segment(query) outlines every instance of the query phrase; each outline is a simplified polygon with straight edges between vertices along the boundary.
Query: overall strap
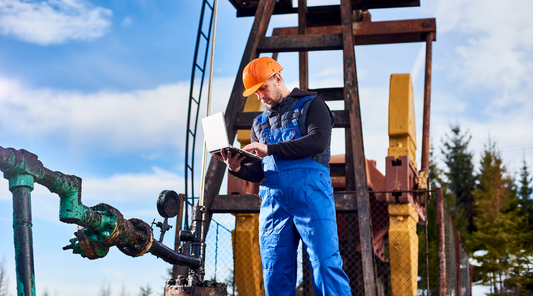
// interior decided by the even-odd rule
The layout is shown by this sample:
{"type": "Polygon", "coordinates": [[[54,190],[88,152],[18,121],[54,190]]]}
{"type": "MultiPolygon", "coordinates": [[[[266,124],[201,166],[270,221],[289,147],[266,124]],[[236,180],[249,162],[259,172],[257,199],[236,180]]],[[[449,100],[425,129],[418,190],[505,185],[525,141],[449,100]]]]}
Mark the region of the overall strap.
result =
{"type": "Polygon", "coordinates": [[[297,122],[297,121],[300,116],[302,107],[304,103],[314,98],[314,96],[305,96],[307,97],[302,97],[297,103],[294,110],[292,118],[292,122],[297,122]]]}
{"type": "Polygon", "coordinates": [[[259,122],[263,131],[270,128],[270,123],[269,125],[267,114],[267,110],[265,110],[262,114],[256,117],[255,120],[259,122]]]}

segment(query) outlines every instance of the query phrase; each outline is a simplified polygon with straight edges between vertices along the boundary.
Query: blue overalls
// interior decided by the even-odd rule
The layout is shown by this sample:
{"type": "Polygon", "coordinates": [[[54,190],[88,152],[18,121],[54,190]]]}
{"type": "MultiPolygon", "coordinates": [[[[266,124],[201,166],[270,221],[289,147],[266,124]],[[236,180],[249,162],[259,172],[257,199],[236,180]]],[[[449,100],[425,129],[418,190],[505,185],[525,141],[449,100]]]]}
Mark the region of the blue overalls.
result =
{"type": "MultiPolygon", "coordinates": [[[[266,295],[271,296],[296,295],[295,289],[297,278],[297,250],[300,237],[301,238],[310,263],[315,294],[331,296],[351,295],[348,278],[342,269],[342,261],[338,248],[338,240],[333,191],[328,167],[308,157],[300,159],[284,159],[273,156],[263,157],[262,164],[265,178],[260,188],[262,203],[259,219],[260,229],[260,246],[266,295]]],[[[255,119],[263,125],[263,144],[273,144],[300,138],[298,119],[302,105],[314,97],[304,97],[297,102],[291,124],[270,130],[266,111],[255,119]]]]}

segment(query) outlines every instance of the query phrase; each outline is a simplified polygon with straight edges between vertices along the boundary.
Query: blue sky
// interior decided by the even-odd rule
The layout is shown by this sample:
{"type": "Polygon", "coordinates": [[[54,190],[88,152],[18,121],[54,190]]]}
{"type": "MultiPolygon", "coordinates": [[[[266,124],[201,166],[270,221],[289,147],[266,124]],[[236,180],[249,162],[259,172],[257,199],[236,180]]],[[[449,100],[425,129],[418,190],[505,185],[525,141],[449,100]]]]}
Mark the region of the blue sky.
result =
{"type": "MultiPolygon", "coordinates": [[[[47,168],[79,176],[83,179],[83,203],[89,206],[102,202],[110,204],[123,212],[125,217],[138,217],[149,223],[158,216],[154,203],[160,191],[166,189],[184,192],[183,169],[185,131],[191,69],[201,5],[199,1],[157,0],[120,0],[100,1],[78,0],[0,0],[0,146],[28,150],[36,154],[47,168]]],[[[531,166],[533,147],[533,24],[530,19],[533,5],[529,0],[511,0],[503,8],[500,0],[421,0],[421,7],[371,11],[373,21],[436,17],[437,21],[437,41],[433,46],[433,63],[431,133],[433,145],[438,149],[451,124],[458,123],[472,135],[470,149],[475,152],[476,164],[489,135],[498,143],[505,163],[511,173],[518,171],[524,157],[531,166]]],[[[61,250],[75,231],[75,226],[58,222],[59,198],[38,185],[32,195],[37,294],[41,295],[46,290],[52,295],[96,295],[102,285],[111,285],[113,295],[119,295],[123,286],[125,294],[136,295],[139,287],[150,284],[158,293],[163,285],[167,264],[148,254],[140,258],[129,258],[114,248],[106,258],[91,261],[61,250]]],[[[421,138],[424,44],[408,44],[355,47],[356,53],[366,154],[383,171],[388,141],[387,132],[388,86],[391,73],[411,73],[413,77],[419,143],[421,138]]],[[[215,56],[212,113],[225,110],[253,19],[236,17],[235,10],[229,1],[220,1],[215,56]]],[[[12,202],[6,179],[0,179],[0,192],[0,259],[4,259],[11,285],[11,294],[15,294],[14,253],[12,239],[12,202]]],[[[342,86],[342,56],[340,52],[310,52],[310,88],[342,86]]],[[[288,52],[279,57],[288,86],[297,86],[297,54],[288,52]]],[[[274,16],[269,28],[297,25],[297,17],[293,16],[274,16]]],[[[334,4],[340,1],[308,0],[309,6],[334,4]]],[[[232,217],[219,217],[220,222],[231,227],[232,217]]],[[[344,153],[342,144],[333,145],[333,153],[344,153]]],[[[342,132],[334,131],[334,142],[342,142],[342,132]]],[[[165,241],[170,246],[174,235],[168,234],[165,241]]],[[[331,104],[332,109],[340,109],[339,105],[331,104]]]]}

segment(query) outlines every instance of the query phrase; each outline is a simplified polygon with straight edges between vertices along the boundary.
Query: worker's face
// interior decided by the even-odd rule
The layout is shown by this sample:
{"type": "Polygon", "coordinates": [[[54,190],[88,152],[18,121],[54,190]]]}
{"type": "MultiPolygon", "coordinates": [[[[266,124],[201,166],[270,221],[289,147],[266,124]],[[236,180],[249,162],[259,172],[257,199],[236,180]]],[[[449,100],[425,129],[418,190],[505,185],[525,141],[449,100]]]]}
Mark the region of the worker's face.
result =
{"type": "Polygon", "coordinates": [[[262,101],[267,107],[271,109],[281,102],[283,98],[281,83],[284,83],[280,73],[278,72],[268,79],[256,92],[258,99],[262,101]]]}

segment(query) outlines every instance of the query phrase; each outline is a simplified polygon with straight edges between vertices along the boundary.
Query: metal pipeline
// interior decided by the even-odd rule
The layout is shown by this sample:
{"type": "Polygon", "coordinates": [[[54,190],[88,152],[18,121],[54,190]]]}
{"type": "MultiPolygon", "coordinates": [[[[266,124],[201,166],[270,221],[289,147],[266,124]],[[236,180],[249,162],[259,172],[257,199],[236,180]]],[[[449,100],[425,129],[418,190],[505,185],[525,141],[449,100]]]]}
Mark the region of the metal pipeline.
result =
{"type": "MultiPolygon", "coordinates": [[[[30,296],[35,295],[35,285],[33,251],[31,208],[31,193],[35,182],[47,187],[51,192],[58,194],[61,200],[59,217],[62,222],[80,225],[74,236],[70,241],[70,245],[64,246],[65,250],[69,249],[90,259],[102,258],[107,254],[111,246],[115,246],[125,254],[133,257],[140,256],[148,252],[171,264],[178,265],[184,265],[199,271],[203,276],[202,259],[204,247],[200,244],[199,252],[193,256],[178,253],[165,246],[161,243],[153,239],[152,229],[146,222],[134,218],[126,220],[118,210],[106,204],[99,204],[93,207],[86,207],[81,201],[81,178],[73,175],[68,175],[45,168],[36,155],[24,150],[16,150],[12,148],[4,148],[0,146],[0,170],[4,172],[4,177],[9,180],[9,188],[13,196],[14,238],[17,267],[17,295],[30,296]]],[[[203,227],[199,225],[200,232],[203,227]]]]}
{"type": "Polygon", "coordinates": [[[202,264],[201,259],[197,257],[184,254],[176,252],[160,242],[154,240],[149,252],[159,258],[171,264],[176,265],[182,265],[187,266],[193,269],[199,268],[202,264]]]}

